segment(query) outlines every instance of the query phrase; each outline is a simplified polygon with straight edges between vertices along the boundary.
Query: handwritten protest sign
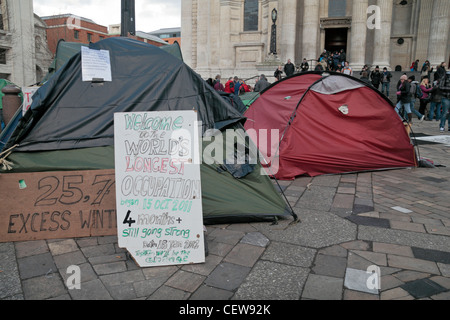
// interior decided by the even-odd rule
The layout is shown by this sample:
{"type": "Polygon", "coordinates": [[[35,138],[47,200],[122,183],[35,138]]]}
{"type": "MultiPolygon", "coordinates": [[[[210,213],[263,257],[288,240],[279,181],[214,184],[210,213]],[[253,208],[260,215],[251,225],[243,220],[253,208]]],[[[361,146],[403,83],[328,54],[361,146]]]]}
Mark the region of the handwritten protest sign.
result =
{"type": "Polygon", "coordinates": [[[193,111],[169,111],[165,112],[124,113],[115,114],[115,148],[117,220],[119,247],[127,249],[141,267],[188,264],[205,262],[200,167],[195,155],[199,152],[199,142],[196,124],[198,115],[193,111]]]}
{"type": "Polygon", "coordinates": [[[0,174],[0,242],[26,241],[113,235],[117,234],[116,217],[115,184],[114,170],[96,170],[94,171],[55,172],[18,173],[0,174]]]}

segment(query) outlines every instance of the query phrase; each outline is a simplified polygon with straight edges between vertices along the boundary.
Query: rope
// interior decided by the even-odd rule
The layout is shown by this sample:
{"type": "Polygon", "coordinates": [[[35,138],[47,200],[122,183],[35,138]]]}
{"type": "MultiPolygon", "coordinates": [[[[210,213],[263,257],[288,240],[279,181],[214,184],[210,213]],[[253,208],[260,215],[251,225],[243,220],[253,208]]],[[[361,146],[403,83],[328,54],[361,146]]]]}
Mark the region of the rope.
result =
{"type": "Polygon", "coordinates": [[[7,171],[8,171],[12,170],[13,166],[12,168],[13,163],[5,159],[11,154],[13,149],[14,149],[19,145],[17,144],[12,147],[1,153],[0,154],[0,166],[2,166],[2,170],[7,171]]]}

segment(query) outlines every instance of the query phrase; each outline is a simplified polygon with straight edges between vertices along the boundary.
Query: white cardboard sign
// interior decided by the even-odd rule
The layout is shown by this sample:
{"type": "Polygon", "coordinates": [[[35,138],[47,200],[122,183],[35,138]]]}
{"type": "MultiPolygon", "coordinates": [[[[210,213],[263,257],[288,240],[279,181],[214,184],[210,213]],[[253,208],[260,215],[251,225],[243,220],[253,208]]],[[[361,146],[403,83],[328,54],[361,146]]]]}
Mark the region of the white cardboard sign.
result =
{"type": "Polygon", "coordinates": [[[33,102],[32,97],[34,94],[39,88],[40,87],[24,87],[22,88],[23,98],[23,116],[27,112],[33,102]]]}
{"type": "Polygon", "coordinates": [[[115,114],[115,155],[117,220],[119,247],[126,248],[141,267],[179,265],[205,262],[205,255],[200,167],[196,155],[199,151],[199,140],[197,124],[197,115],[195,111],[168,111],[166,112],[149,112],[119,113],[115,114]]]}
{"type": "Polygon", "coordinates": [[[110,54],[109,50],[98,50],[90,49],[86,47],[82,47],[82,75],[83,81],[93,81],[97,79],[101,81],[112,81],[112,76],[110,54]]]}

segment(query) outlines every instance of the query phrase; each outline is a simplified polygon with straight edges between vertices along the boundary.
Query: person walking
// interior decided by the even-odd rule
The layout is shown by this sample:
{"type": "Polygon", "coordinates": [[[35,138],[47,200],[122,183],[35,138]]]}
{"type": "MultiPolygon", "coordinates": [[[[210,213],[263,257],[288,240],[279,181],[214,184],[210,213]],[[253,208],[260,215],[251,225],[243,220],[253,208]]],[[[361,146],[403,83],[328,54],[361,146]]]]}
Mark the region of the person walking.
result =
{"type": "Polygon", "coordinates": [[[399,100],[397,104],[395,109],[400,118],[410,123],[412,122],[411,99],[411,86],[406,75],[401,75],[399,86],[397,88],[397,95],[399,100]],[[407,115],[406,120],[403,116],[403,113],[407,115]]]}
{"type": "Polygon", "coordinates": [[[410,102],[411,108],[411,112],[417,116],[421,123],[425,118],[425,113],[417,110],[415,107],[416,97],[417,87],[420,86],[419,82],[415,80],[415,76],[413,75],[408,78],[408,82],[410,83],[411,87],[410,91],[411,93],[411,104],[410,102]]]}
{"type": "Polygon", "coordinates": [[[425,114],[427,106],[430,101],[430,94],[433,88],[430,86],[428,77],[425,77],[420,84],[420,92],[421,90],[423,96],[419,97],[420,101],[420,106],[419,111],[421,114],[425,114]]]}
{"type": "Polygon", "coordinates": [[[430,111],[428,115],[428,121],[432,121],[434,118],[435,112],[436,114],[436,118],[435,116],[436,121],[440,121],[441,115],[442,96],[442,92],[440,90],[438,84],[438,80],[433,83],[432,91],[429,93],[431,94],[430,111]]]}
{"type": "Polygon", "coordinates": [[[391,83],[392,75],[387,69],[385,66],[383,69],[381,84],[382,84],[382,93],[383,93],[388,97],[389,97],[390,91],[390,87],[391,83]]]}
{"type": "MultiPolygon", "coordinates": [[[[447,71],[443,77],[439,80],[439,89],[441,90],[442,94],[442,109],[440,125],[440,131],[443,132],[445,131],[445,125],[448,120],[450,105],[450,71],[447,71]]],[[[450,132],[450,126],[448,129],[449,129],[450,132]]]]}

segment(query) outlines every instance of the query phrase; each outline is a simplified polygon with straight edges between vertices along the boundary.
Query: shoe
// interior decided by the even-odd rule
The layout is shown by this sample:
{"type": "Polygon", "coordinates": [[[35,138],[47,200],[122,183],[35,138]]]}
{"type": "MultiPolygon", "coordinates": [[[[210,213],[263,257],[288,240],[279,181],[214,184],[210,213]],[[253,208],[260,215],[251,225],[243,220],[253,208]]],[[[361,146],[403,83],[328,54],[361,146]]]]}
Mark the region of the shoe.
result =
{"type": "Polygon", "coordinates": [[[424,114],[420,119],[420,122],[423,122],[425,118],[424,114]]]}
{"type": "Polygon", "coordinates": [[[440,128],[440,132],[444,132],[446,130],[444,128],[440,128]]]}

